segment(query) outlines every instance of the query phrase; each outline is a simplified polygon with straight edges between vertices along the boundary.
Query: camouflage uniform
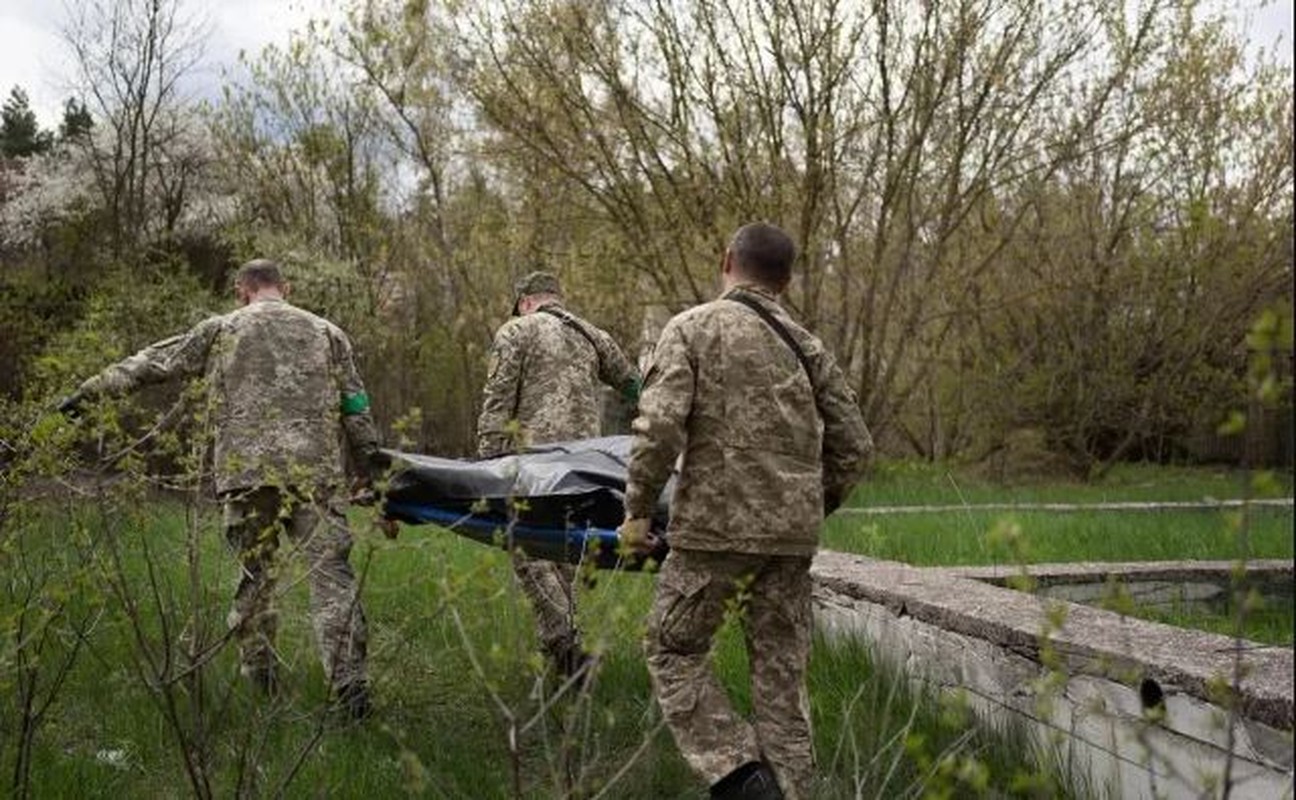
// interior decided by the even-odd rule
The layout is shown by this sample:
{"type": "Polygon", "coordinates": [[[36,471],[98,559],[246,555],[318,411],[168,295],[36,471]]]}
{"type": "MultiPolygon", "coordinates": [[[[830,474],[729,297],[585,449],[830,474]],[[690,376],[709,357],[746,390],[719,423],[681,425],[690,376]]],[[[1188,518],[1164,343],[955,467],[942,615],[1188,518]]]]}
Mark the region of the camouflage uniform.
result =
{"type": "MultiPolygon", "coordinates": [[[[638,397],[639,379],[636,371],[610,335],[566,310],[557,300],[535,312],[508,320],[495,334],[478,426],[478,453],[483,458],[523,449],[529,445],[594,437],[600,434],[599,382],[620,390],[625,399],[632,402],[638,397]]],[[[514,566],[519,583],[533,607],[542,648],[562,666],[579,653],[579,633],[575,625],[574,568],[569,565],[530,559],[515,553],[514,566]]]]}
{"type": "Polygon", "coordinates": [[[834,360],[819,340],[792,321],[767,291],[746,285],[673,318],[664,329],[652,358],[636,421],[626,498],[628,517],[648,517],[680,453],[682,458],[668,532],[672,550],[661,568],[646,641],[649,669],[660,706],[686,761],[712,784],[745,763],[763,760],[773,768],[786,797],[808,797],[813,779],[811,736],[805,681],[812,625],[809,569],[824,513],[836,507],[855,481],[872,444],[854,398],[834,360]],[[713,638],[735,596],[740,600],[751,664],[754,726],[737,716],[707,663],[713,638]],[[753,310],[727,298],[741,290],[782,321],[807,356],[808,373],[791,349],[753,310]]]}
{"type": "Polygon", "coordinates": [[[224,502],[226,538],[239,554],[243,569],[229,623],[237,632],[245,674],[273,674],[275,619],[272,603],[275,581],[273,558],[281,532],[308,555],[312,618],[321,658],[334,689],[365,682],[366,624],[348,558],[352,540],[345,520],[342,493],[345,488],[341,439],[345,433],[354,463],[367,468],[378,449],[376,430],[347,336],[332,323],[280,300],[261,299],[228,314],[205,319],[187,333],[151,346],[83,383],[78,393],[85,396],[125,393],[140,385],[202,375],[205,380],[214,437],[214,482],[224,502]]]}

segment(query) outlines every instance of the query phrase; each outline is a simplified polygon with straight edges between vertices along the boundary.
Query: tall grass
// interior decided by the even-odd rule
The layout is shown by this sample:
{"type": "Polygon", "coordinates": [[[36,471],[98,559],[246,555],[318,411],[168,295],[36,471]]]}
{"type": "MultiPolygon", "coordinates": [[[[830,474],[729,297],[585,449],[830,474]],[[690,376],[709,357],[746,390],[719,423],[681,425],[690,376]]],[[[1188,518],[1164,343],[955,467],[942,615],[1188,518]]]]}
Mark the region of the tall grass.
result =
{"type": "MultiPolygon", "coordinates": [[[[652,703],[640,645],[654,578],[648,575],[600,573],[582,593],[583,628],[601,663],[589,693],[551,697],[565,689],[546,670],[504,554],[433,528],[407,528],[395,543],[366,532],[357,516],[358,545],[351,559],[364,578],[376,715],[357,727],[326,713],[325,683],[312,644],[299,560],[283,575],[279,648],[284,664],[284,693],[272,702],[256,696],[238,676],[234,649],[228,645],[212,660],[189,708],[204,709],[216,794],[352,797],[428,796],[457,798],[595,796],[622,798],[702,797],[706,790],[682,763],[652,703]]],[[[877,663],[864,643],[815,639],[810,686],[823,797],[914,797],[941,786],[959,795],[982,790],[1049,796],[1066,788],[1049,772],[1036,769],[1021,736],[970,726],[965,710],[913,689],[904,675],[877,663]]],[[[159,711],[158,696],[139,677],[129,620],[112,603],[58,699],[58,712],[38,735],[32,774],[35,797],[174,797],[188,794],[173,734],[159,711]]],[[[116,509],[125,569],[132,580],[145,581],[150,551],[160,592],[178,603],[186,600],[185,521],[174,506],[144,504],[116,509]]],[[[221,541],[215,514],[199,516],[201,583],[195,616],[221,629],[237,569],[221,541]]],[[[718,669],[743,708],[750,704],[741,634],[727,626],[715,651],[718,669]]],[[[79,521],[53,514],[31,536],[42,546],[58,548],[60,529],[79,521]]]]}
{"type": "MultiPolygon", "coordinates": [[[[376,715],[366,724],[350,726],[328,713],[325,686],[310,634],[300,560],[287,559],[280,605],[284,692],[272,702],[259,697],[239,678],[232,645],[221,648],[196,680],[175,684],[180,718],[167,723],[161,687],[151,684],[136,637],[171,635],[181,651],[185,642],[219,640],[237,573],[212,507],[190,517],[177,505],[127,497],[101,509],[55,508],[21,531],[27,562],[57,564],[75,531],[80,545],[115,542],[126,588],[155,600],[134,623],[105,585],[82,591],[64,604],[95,606],[92,628],[67,634],[82,651],[35,739],[31,772],[35,797],[174,797],[189,793],[174,730],[202,718],[194,743],[209,750],[210,781],[217,795],[365,797],[700,797],[706,792],[679,757],[652,703],[640,644],[654,579],[649,575],[598,572],[581,592],[582,628],[601,663],[588,693],[577,693],[548,674],[505,554],[433,528],[407,528],[395,543],[366,530],[363,515],[353,515],[358,541],[351,560],[364,581],[376,715]],[[197,543],[197,584],[190,585],[189,541],[197,543]]],[[[907,675],[877,661],[864,642],[815,638],[810,681],[822,798],[1012,795],[1054,796],[1078,793],[1049,769],[1041,769],[1021,732],[986,730],[957,703],[914,688],[907,675]]],[[[1045,514],[1025,511],[1012,516],[1027,534],[1030,561],[1238,557],[1225,516],[1211,512],[1045,514]]],[[[1007,558],[986,535],[1005,515],[963,511],[951,514],[832,518],[824,545],[919,564],[989,563],[1007,558]]],[[[854,501],[893,504],[945,501],[930,469],[896,468],[861,488],[854,501]]],[[[1175,495],[1146,471],[1116,472],[1118,491],[1109,487],[1100,499],[1195,499],[1215,478],[1192,478],[1193,488],[1175,495]]],[[[1256,514],[1249,533],[1250,557],[1291,558],[1290,511],[1256,514]]],[[[742,709],[751,706],[740,631],[731,626],[722,631],[715,654],[718,670],[742,709]]],[[[1028,499],[1018,491],[957,485],[960,502],[1028,499]]],[[[22,574],[10,574],[3,615],[15,614],[22,574]]],[[[1077,499],[1066,487],[1039,486],[1034,499],[1077,499]]],[[[101,554],[87,574],[109,579],[117,568],[101,554]]],[[[12,738],[0,742],[5,769],[12,768],[12,738]]],[[[0,713],[6,738],[15,717],[7,705],[0,713]]],[[[12,666],[12,642],[0,665],[12,666]]],[[[1170,486],[1187,479],[1171,472],[1170,486]]]]}
{"type": "MultiPolygon", "coordinates": [[[[1202,608],[1195,605],[1174,606],[1170,608],[1135,606],[1130,610],[1130,614],[1144,619],[1231,636],[1238,632],[1238,616],[1236,603],[1230,603],[1224,608],[1219,610],[1202,608]]],[[[1288,647],[1293,647],[1293,621],[1296,617],[1291,600],[1281,604],[1268,605],[1248,609],[1243,622],[1242,633],[1245,638],[1252,641],[1288,647]]]]}
{"type": "Polygon", "coordinates": [[[837,514],[825,523],[822,546],[921,566],[1014,563],[1016,554],[996,544],[991,532],[1007,522],[1019,526],[1027,543],[1023,555],[1028,563],[1099,561],[1106,562],[1172,560],[1292,559],[1293,555],[1293,515],[1291,509],[1259,509],[1252,513],[1246,553],[1241,551],[1229,522],[1231,511],[1075,512],[1015,511],[964,511],[867,516],[837,514]]]}

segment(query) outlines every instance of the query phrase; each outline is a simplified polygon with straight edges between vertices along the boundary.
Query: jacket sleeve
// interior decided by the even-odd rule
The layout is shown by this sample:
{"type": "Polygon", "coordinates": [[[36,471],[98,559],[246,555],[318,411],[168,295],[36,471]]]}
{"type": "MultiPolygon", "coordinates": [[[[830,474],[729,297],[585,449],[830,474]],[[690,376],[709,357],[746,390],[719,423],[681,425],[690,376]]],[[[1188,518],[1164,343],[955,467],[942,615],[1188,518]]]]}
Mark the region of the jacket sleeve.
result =
{"type": "Polygon", "coordinates": [[[639,405],[639,414],[633,424],[634,437],[629,465],[625,503],[628,517],[636,518],[651,517],[662,489],[669,478],[677,456],[686,444],[687,424],[692,408],[696,378],[696,370],[683,332],[677,324],[669,323],[664,330],[654,351],[652,364],[648,371],[639,405]]]}
{"type": "Polygon", "coordinates": [[[512,451],[516,441],[517,398],[523,375],[524,351],[517,332],[506,325],[497,332],[492,345],[486,382],[483,388],[482,408],[477,422],[478,456],[484,459],[512,451]]]}
{"type": "Polygon", "coordinates": [[[347,336],[339,329],[331,330],[334,366],[338,379],[340,416],[352,463],[365,476],[372,480],[379,476],[380,466],[378,462],[379,442],[377,427],[372,415],[370,400],[355,362],[352,346],[347,336]]]}
{"type": "Polygon", "coordinates": [[[822,460],[825,514],[830,514],[844,502],[867,465],[873,449],[873,439],[864,421],[855,396],[833,356],[825,350],[818,359],[816,384],[816,403],[824,425],[822,460]]]}
{"type": "Polygon", "coordinates": [[[193,377],[203,372],[210,352],[220,328],[220,317],[213,317],[202,322],[186,333],[168,338],[150,345],[137,353],[109,367],[82,383],[77,392],[85,396],[114,396],[126,394],[142,386],[193,377]]]}
{"type": "Polygon", "coordinates": [[[637,368],[633,365],[613,338],[605,332],[599,331],[597,336],[599,363],[599,378],[604,384],[617,390],[623,401],[633,408],[637,402],[642,388],[642,381],[637,368]]]}

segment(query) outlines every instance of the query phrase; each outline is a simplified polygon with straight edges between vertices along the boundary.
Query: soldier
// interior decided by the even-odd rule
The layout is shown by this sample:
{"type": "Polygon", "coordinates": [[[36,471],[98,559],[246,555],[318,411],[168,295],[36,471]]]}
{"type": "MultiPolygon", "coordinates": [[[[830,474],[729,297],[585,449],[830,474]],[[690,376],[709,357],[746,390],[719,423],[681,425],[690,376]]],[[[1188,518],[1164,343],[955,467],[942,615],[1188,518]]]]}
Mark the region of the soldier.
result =
{"type": "Polygon", "coordinates": [[[241,672],[268,694],[277,689],[274,643],[276,629],[274,556],[281,532],[306,554],[309,564],[310,612],[321,658],[338,706],[357,719],[368,715],[370,708],[366,670],[366,624],[349,558],[352,541],[345,516],[342,433],[350,446],[352,462],[367,472],[377,469],[378,441],[365,390],[355,366],[348,337],[335,325],[285,301],[289,289],[274,261],[253,260],[240,267],[234,288],[241,307],[228,314],[208,318],[186,333],[158,343],[88,379],[59,408],[72,416],[87,399],[126,393],[142,385],[204,375],[213,426],[215,487],[224,504],[224,533],[241,561],[242,573],[228,621],[240,645],[241,672]]]}
{"type": "MultiPolygon", "coordinates": [[[[554,275],[536,270],[516,283],[513,318],[500,327],[494,338],[477,431],[479,457],[488,458],[522,449],[530,445],[594,437],[600,434],[599,382],[615,388],[630,405],[637,401],[640,383],[638,374],[610,335],[569,311],[563,305],[560,284],[554,275]]],[[[543,560],[533,560],[515,552],[514,570],[535,614],[541,645],[561,675],[573,676],[581,672],[588,660],[575,623],[574,567],[543,560]]]]}
{"type": "Polygon", "coordinates": [[[646,376],[629,467],[623,542],[643,549],[657,497],[682,452],[668,533],[671,550],[661,568],[645,644],[654,693],[683,756],[719,798],[809,798],[814,776],[810,721],[805,679],[812,631],[810,566],[822,519],[845,499],[873,446],[851,390],[825,345],[790,318],[775,299],[789,283],[796,248],[786,233],[771,224],[753,223],[738,229],[722,259],[723,292],[720,298],[675,316],[663,329],[646,376]],[[750,661],[754,725],[738,717],[707,663],[714,635],[735,597],[740,601],[750,661]]]}

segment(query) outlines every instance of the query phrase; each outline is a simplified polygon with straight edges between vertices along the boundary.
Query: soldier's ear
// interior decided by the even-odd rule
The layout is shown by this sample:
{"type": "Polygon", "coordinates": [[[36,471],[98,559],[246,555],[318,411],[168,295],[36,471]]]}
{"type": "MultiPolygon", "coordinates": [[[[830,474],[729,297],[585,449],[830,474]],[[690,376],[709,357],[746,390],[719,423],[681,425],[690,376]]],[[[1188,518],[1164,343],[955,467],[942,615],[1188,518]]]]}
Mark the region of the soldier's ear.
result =
{"type": "Polygon", "coordinates": [[[289,282],[285,281],[282,285],[280,292],[281,296],[285,298],[290,294],[291,289],[291,285],[289,282]]]}
{"type": "Polygon", "coordinates": [[[727,248],[721,258],[721,273],[727,276],[732,275],[735,267],[734,257],[731,249],[727,248]]]}

